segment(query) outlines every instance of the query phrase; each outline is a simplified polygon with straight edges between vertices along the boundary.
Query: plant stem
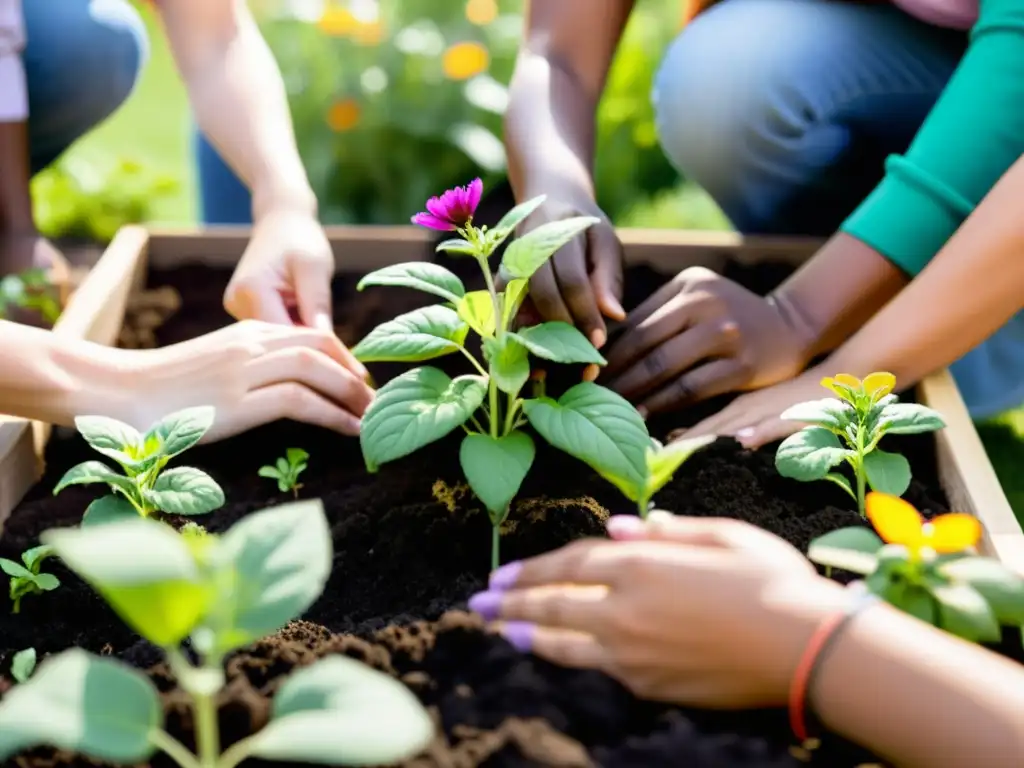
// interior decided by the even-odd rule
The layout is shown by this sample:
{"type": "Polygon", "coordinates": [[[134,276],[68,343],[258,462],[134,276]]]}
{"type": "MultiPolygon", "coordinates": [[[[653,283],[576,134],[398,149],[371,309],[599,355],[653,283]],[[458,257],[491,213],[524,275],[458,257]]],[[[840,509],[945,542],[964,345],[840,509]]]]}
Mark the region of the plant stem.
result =
{"type": "Polygon", "coordinates": [[[866,506],[865,502],[866,480],[864,465],[863,422],[858,426],[857,441],[857,463],[855,469],[857,488],[857,500],[859,512],[862,518],[866,518],[866,506]]]}
{"type": "Polygon", "coordinates": [[[492,521],[492,541],[491,564],[491,571],[496,570],[500,565],[500,528],[501,522],[496,522],[492,521]]]}
{"type": "Polygon", "coordinates": [[[205,768],[216,768],[220,755],[219,727],[216,704],[214,695],[193,693],[193,709],[195,724],[195,735],[200,767],[205,768]]]}
{"type": "Polygon", "coordinates": [[[480,374],[484,376],[489,376],[488,370],[484,369],[471,353],[463,346],[459,345],[459,349],[463,354],[473,365],[480,374]]]}
{"type": "Polygon", "coordinates": [[[149,735],[150,742],[178,764],[182,768],[202,768],[193,754],[179,741],[163,730],[154,730],[149,735]]]}
{"type": "Polygon", "coordinates": [[[522,401],[518,400],[515,394],[508,394],[508,409],[506,415],[503,435],[507,436],[515,429],[515,418],[522,401]]]}
{"type": "Polygon", "coordinates": [[[233,768],[246,759],[249,755],[249,749],[252,741],[258,733],[240,740],[223,752],[216,768],[233,768]]]}
{"type": "Polygon", "coordinates": [[[494,377],[490,377],[488,384],[489,392],[489,422],[491,438],[499,439],[499,424],[500,418],[498,402],[498,389],[494,377]]]}

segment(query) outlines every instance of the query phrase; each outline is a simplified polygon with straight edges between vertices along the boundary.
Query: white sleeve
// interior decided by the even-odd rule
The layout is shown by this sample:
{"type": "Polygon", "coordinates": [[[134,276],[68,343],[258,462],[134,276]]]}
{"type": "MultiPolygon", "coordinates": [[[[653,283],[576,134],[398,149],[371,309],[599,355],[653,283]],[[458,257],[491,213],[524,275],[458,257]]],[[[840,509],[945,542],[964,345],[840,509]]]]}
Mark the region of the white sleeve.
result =
{"type": "Polygon", "coordinates": [[[26,78],[21,56],[25,43],[24,23],[22,11],[22,0],[0,0],[0,122],[20,122],[28,117],[28,104],[26,78]]]}

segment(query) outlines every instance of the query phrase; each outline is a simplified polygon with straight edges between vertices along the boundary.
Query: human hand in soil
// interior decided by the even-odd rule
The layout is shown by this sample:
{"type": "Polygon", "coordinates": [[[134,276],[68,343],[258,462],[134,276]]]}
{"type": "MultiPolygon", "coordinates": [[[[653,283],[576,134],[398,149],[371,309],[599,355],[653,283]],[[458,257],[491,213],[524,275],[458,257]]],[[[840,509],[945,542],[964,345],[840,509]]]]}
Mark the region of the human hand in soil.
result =
{"type": "Polygon", "coordinates": [[[523,231],[527,232],[543,224],[577,216],[595,216],[601,220],[561,249],[530,278],[529,299],[520,312],[520,321],[530,326],[543,321],[560,321],[577,325],[598,349],[604,345],[608,335],[604,317],[619,321],[626,316],[621,304],[623,281],[622,249],[614,228],[593,200],[584,195],[577,194],[559,199],[549,196],[525,222],[523,231]]]}
{"type": "Polygon", "coordinates": [[[626,397],[640,401],[639,408],[647,414],[675,409],[727,392],[760,388],[796,376],[806,364],[809,337],[795,313],[784,303],[758,295],[707,268],[693,267],[683,271],[628,315],[623,332],[607,352],[608,365],[602,375],[610,379],[610,387],[626,397]]]}
{"type": "MultiPolygon", "coordinates": [[[[10,275],[18,275],[30,270],[42,270],[46,272],[49,292],[60,307],[65,302],[70,288],[70,268],[66,259],[52,243],[34,230],[28,230],[21,232],[0,232],[0,278],[10,275]]],[[[36,310],[19,307],[9,308],[5,311],[5,319],[38,327],[50,327],[50,323],[36,310]]]]}
{"type": "Polygon", "coordinates": [[[616,678],[639,697],[712,708],[747,708],[784,704],[799,657],[821,620],[851,599],[846,589],[819,577],[804,556],[787,542],[753,525],[727,519],[688,518],[652,513],[647,522],[634,517],[612,517],[607,528],[620,541],[582,540],[541,556],[504,566],[492,574],[489,591],[473,596],[469,606],[490,620],[500,619],[499,629],[514,646],[564,666],[599,669],[616,678]]]}

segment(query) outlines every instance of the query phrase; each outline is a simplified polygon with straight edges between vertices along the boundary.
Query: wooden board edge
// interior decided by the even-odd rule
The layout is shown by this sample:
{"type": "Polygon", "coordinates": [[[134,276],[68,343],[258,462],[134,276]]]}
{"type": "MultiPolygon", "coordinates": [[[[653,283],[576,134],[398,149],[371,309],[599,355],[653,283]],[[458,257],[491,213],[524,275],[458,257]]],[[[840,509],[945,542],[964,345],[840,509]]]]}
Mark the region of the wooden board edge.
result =
{"type": "Polygon", "coordinates": [[[924,379],[918,386],[919,401],[940,413],[946,421],[947,427],[935,434],[940,479],[952,510],[970,513],[979,519],[984,530],[983,551],[987,554],[996,557],[1012,569],[1024,575],[1024,533],[1004,492],[954,379],[948,370],[943,370],[924,379]]]}

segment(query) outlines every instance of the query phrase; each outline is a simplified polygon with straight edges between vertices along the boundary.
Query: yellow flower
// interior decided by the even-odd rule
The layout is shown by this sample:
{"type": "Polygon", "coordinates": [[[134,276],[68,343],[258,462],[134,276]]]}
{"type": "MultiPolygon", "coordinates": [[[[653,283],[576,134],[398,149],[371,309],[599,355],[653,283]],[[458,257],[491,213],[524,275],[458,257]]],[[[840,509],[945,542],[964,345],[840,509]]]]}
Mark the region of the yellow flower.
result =
{"type": "Polygon", "coordinates": [[[338,101],[333,104],[328,111],[327,118],[327,122],[330,128],[336,132],[343,132],[352,129],[358,124],[361,114],[361,109],[357,101],[351,98],[347,98],[338,101]]]}
{"type": "Polygon", "coordinates": [[[858,392],[862,385],[861,381],[857,378],[849,374],[841,373],[833,377],[825,377],[820,382],[822,386],[832,391],[844,399],[848,396],[842,387],[846,387],[858,392]]]}
{"type": "Polygon", "coordinates": [[[975,517],[964,513],[952,513],[941,515],[928,522],[924,521],[916,509],[909,503],[897,497],[877,492],[870,492],[866,499],[866,515],[881,538],[887,543],[905,546],[915,558],[926,548],[940,554],[958,553],[976,546],[982,535],[981,525],[975,517]]]}
{"type": "Polygon", "coordinates": [[[886,372],[876,372],[868,375],[863,381],[863,385],[865,392],[873,397],[876,401],[892,392],[896,384],[896,379],[893,374],[886,372]]]}
{"type": "Polygon", "coordinates": [[[465,11],[465,16],[470,23],[480,26],[484,26],[494,21],[498,14],[498,7],[495,0],[468,0],[465,11]]]}
{"type": "Polygon", "coordinates": [[[317,23],[318,28],[327,35],[339,37],[343,37],[351,34],[356,30],[360,23],[347,8],[331,5],[326,8],[317,23]]]}
{"type": "Polygon", "coordinates": [[[445,75],[452,80],[466,80],[486,70],[489,64],[489,55],[485,47],[475,42],[461,42],[450,46],[444,53],[442,62],[445,75]]]}
{"type": "Polygon", "coordinates": [[[358,22],[356,27],[351,34],[352,38],[357,44],[365,46],[371,46],[379,44],[383,38],[383,24],[378,20],[368,22],[358,22]]]}

